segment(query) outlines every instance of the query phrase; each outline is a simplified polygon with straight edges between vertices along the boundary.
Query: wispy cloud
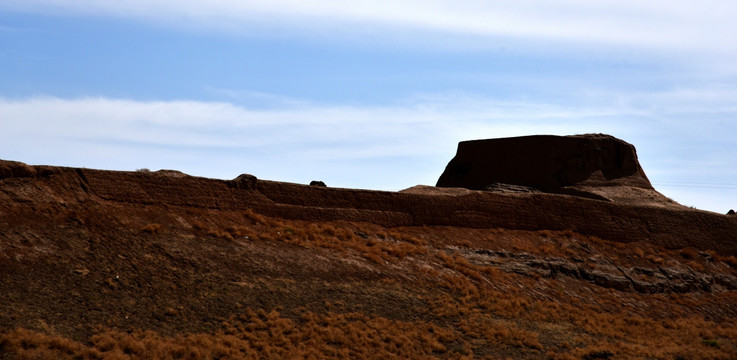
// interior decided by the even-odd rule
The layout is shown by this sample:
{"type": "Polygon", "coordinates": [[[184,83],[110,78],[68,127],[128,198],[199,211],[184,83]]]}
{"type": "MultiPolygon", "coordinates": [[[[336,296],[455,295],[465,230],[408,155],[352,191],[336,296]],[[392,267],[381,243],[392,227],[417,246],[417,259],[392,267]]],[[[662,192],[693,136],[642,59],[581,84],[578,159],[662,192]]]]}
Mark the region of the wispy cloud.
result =
{"type": "Polygon", "coordinates": [[[127,167],[177,167],[198,174],[227,177],[224,172],[239,168],[242,159],[248,159],[255,174],[276,179],[291,179],[310,172],[322,173],[354,187],[379,187],[390,188],[422,182],[430,183],[454,152],[457,141],[478,138],[523,135],[533,133],[570,133],[596,130],[614,132],[620,123],[587,124],[592,115],[609,113],[592,109],[583,109],[577,114],[554,105],[472,99],[461,101],[457,95],[452,100],[438,97],[399,106],[348,106],[314,105],[280,109],[252,109],[222,102],[178,101],[148,102],[102,98],[65,99],[45,97],[0,101],[0,115],[3,131],[0,135],[0,155],[23,161],[123,169],[127,167]],[[206,154],[210,157],[197,161],[179,158],[185,154],[206,154]],[[388,173],[394,161],[404,161],[412,164],[388,173]],[[348,176],[344,170],[355,166],[363,167],[348,176]],[[419,170],[429,165],[438,167],[425,173],[419,170]],[[138,164],[131,160],[136,155],[138,164]]]}
{"type": "Polygon", "coordinates": [[[346,1],[319,0],[313,1],[278,0],[258,1],[225,0],[204,2],[200,1],[144,0],[120,1],[91,0],[87,1],[65,0],[13,0],[0,3],[0,8],[34,12],[102,15],[138,18],[182,26],[200,26],[246,33],[257,31],[276,32],[295,30],[299,33],[309,33],[335,37],[348,33],[379,36],[384,40],[400,39],[413,31],[481,37],[503,37],[508,39],[584,43],[606,46],[636,46],[641,48],[701,50],[733,54],[737,48],[732,36],[737,30],[734,20],[737,16],[737,3],[731,1],[709,0],[694,2],[690,0],[616,1],[547,0],[461,1],[438,0],[346,1]]]}
{"type": "MultiPolygon", "coordinates": [[[[737,94],[730,87],[635,94],[601,94],[602,98],[623,97],[621,102],[602,101],[598,104],[586,98],[587,107],[516,101],[504,101],[461,93],[428,94],[414,97],[397,106],[353,106],[304,104],[296,107],[270,108],[252,108],[225,102],[181,101],[139,101],[103,98],[66,99],[51,97],[0,100],[0,115],[3,130],[0,136],[0,157],[27,162],[120,169],[149,168],[176,168],[193,174],[227,178],[246,171],[268,179],[288,181],[310,181],[304,177],[321,178],[341,187],[397,189],[421,183],[432,184],[454,153],[457,142],[470,139],[540,134],[609,133],[634,143],[638,148],[641,161],[653,182],[733,183],[737,175],[737,153],[730,137],[737,132],[737,123],[707,116],[701,121],[693,121],[693,113],[715,108],[737,117],[737,110],[729,106],[737,100],[737,94]]],[[[718,210],[728,205],[716,195],[703,196],[711,203],[698,202],[696,189],[662,188],[666,194],[688,196],[686,203],[718,210]]],[[[724,189],[697,189],[701,191],[720,192],[724,189]]]]}
{"type": "MultiPolygon", "coordinates": [[[[579,115],[552,105],[475,100],[455,101],[436,99],[394,107],[361,107],[316,105],[276,109],[251,109],[223,102],[179,101],[160,102],[153,101],[148,102],[101,98],[62,99],[51,97],[41,97],[19,100],[0,100],[0,112],[4,119],[4,137],[32,137],[36,136],[95,140],[104,139],[124,142],[173,146],[235,148],[274,146],[285,150],[307,144],[323,147],[327,144],[351,144],[356,153],[365,154],[373,148],[383,147],[394,141],[404,149],[403,154],[432,153],[434,148],[426,146],[428,140],[437,141],[447,136],[466,137],[478,135],[479,127],[505,122],[549,120],[556,121],[556,128],[563,132],[560,121],[575,123],[587,115],[600,114],[595,110],[583,110],[579,115]],[[408,149],[407,144],[414,144],[414,149],[408,149]]],[[[332,156],[351,158],[352,151],[336,153],[332,156]]],[[[390,155],[379,151],[372,156],[390,155]]],[[[524,124],[514,124],[515,128],[522,129],[524,124]]]]}
{"type": "Polygon", "coordinates": [[[244,89],[226,89],[207,86],[206,91],[215,96],[224,98],[229,100],[229,102],[252,108],[286,108],[303,107],[312,105],[310,101],[280,95],[244,89]]]}
{"type": "Polygon", "coordinates": [[[279,152],[300,151],[307,147],[325,149],[335,145],[342,150],[331,155],[340,158],[389,156],[393,154],[418,155],[436,154],[453,148],[457,141],[474,138],[524,135],[534,133],[565,134],[587,132],[609,132],[626,136],[638,136],[656,131],[665,134],[684,131],[693,133],[697,129],[706,127],[723,133],[735,124],[718,120],[689,121],[679,118],[679,113],[700,113],[717,110],[734,115],[737,111],[732,105],[737,99],[737,93],[730,89],[714,89],[710,92],[701,90],[681,90],[673,92],[618,95],[602,92],[599,105],[587,100],[588,106],[578,106],[518,101],[505,101],[460,93],[431,94],[414,97],[397,106],[357,106],[304,104],[296,107],[266,108],[251,108],[226,102],[180,101],[138,101],[104,98],[63,99],[54,97],[39,97],[16,100],[0,99],[0,114],[3,119],[3,138],[10,139],[39,137],[82,140],[105,140],[162,146],[227,148],[236,149],[272,147],[279,152]],[[620,95],[624,100],[617,102],[606,101],[620,95]],[[668,116],[668,123],[660,121],[663,116],[668,116]]]}

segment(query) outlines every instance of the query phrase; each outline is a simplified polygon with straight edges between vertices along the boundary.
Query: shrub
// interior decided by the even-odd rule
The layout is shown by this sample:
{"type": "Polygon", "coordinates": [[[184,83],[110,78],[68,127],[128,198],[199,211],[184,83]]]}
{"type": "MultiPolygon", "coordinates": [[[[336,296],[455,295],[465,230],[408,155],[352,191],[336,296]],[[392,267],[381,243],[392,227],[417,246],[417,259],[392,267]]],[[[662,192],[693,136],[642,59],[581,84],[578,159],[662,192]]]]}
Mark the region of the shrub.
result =
{"type": "Polygon", "coordinates": [[[146,233],[153,234],[157,234],[161,231],[162,225],[157,223],[150,223],[146,225],[141,229],[141,232],[146,233]]]}
{"type": "Polygon", "coordinates": [[[684,248],[679,251],[680,255],[685,259],[690,260],[698,259],[699,253],[697,249],[690,247],[686,247],[688,248],[684,248]]]}
{"type": "Polygon", "coordinates": [[[718,348],[719,346],[718,342],[716,340],[708,339],[704,339],[703,341],[702,339],[702,344],[712,347],[718,348]]]}
{"type": "Polygon", "coordinates": [[[733,268],[737,269],[737,257],[733,256],[735,255],[731,255],[729,256],[717,256],[717,259],[727,264],[733,268]]]}

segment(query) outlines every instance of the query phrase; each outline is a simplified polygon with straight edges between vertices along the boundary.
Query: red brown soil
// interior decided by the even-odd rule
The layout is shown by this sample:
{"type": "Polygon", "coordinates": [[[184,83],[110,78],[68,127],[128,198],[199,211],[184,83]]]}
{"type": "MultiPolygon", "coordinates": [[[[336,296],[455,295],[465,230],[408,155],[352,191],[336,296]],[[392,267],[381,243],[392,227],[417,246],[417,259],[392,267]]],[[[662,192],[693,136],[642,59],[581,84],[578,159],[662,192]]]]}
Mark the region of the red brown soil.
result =
{"type": "Polygon", "coordinates": [[[339,358],[726,359],[737,359],[737,218],[680,207],[625,204],[552,194],[513,194],[452,190],[439,194],[426,187],[398,193],[316,187],[264,181],[247,176],[228,181],[192,177],[176,172],[119,172],[39,166],[0,161],[0,359],[299,358],[339,358]]]}

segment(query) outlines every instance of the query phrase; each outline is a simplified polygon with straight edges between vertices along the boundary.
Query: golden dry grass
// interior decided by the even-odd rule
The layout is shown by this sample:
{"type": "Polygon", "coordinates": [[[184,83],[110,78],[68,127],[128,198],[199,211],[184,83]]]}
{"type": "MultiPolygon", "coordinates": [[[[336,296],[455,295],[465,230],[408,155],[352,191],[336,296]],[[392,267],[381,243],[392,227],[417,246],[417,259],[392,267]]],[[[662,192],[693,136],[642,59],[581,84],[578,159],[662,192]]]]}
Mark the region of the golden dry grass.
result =
{"type": "Polygon", "coordinates": [[[282,317],[278,311],[251,310],[247,309],[244,313],[225,321],[221,329],[213,334],[190,334],[171,337],[163,337],[151,331],[141,331],[123,332],[115,330],[102,330],[85,343],[23,329],[16,329],[0,335],[0,352],[13,355],[15,359],[229,359],[321,359],[328,358],[351,359],[394,359],[417,358],[430,359],[452,354],[446,345],[455,341],[457,337],[453,332],[430,323],[393,321],[384,318],[367,316],[359,313],[339,314],[330,313],[321,315],[306,311],[295,320],[282,317]]]}
{"type": "MultiPolygon", "coordinates": [[[[192,234],[225,242],[274,243],[319,250],[336,257],[355,256],[377,269],[401,269],[405,277],[384,275],[379,281],[393,283],[401,289],[409,277],[415,280],[402,296],[415,297],[428,304],[426,311],[403,320],[377,315],[368,311],[337,311],[328,306],[321,311],[301,309],[278,310],[246,307],[226,320],[215,331],[164,335],[150,330],[101,328],[88,339],[73,339],[42,329],[7,329],[0,333],[0,359],[382,359],[483,358],[584,359],[737,359],[737,322],[718,313],[737,306],[737,295],[734,291],[700,294],[662,294],[646,295],[601,288],[581,281],[539,278],[504,272],[495,266],[474,264],[459,252],[448,251],[448,245],[469,249],[483,246],[507,248],[540,256],[581,257],[595,251],[607,254],[613,262],[623,259],[657,265],[679,260],[698,272],[724,263],[733,270],[737,263],[734,257],[714,256],[716,264],[706,264],[696,250],[666,251],[647,244],[622,245],[570,232],[508,232],[500,229],[474,230],[465,234],[456,229],[422,228],[389,229],[367,224],[334,222],[326,223],[274,219],[247,211],[239,221],[200,217],[189,219],[192,234]]],[[[139,228],[147,236],[162,236],[162,225],[154,223],[139,228]]],[[[342,302],[325,295],[325,302],[342,302]]]]}

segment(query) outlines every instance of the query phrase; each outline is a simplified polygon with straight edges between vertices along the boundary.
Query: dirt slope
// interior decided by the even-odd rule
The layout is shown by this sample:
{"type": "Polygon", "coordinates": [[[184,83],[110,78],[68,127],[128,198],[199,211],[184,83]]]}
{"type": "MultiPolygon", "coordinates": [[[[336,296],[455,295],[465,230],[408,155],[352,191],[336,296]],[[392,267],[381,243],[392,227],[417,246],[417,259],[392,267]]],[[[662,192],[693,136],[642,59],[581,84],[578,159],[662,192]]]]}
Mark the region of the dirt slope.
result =
{"type": "Polygon", "coordinates": [[[652,358],[663,359],[737,359],[737,260],[737,218],[685,208],[619,204],[564,195],[505,193],[420,189],[398,193],[316,187],[264,181],[245,175],[231,181],[191,177],[178,172],[119,172],[39,166],[0,161],[0,359],[49,358],[195,358],[487,358],[588,359],[652,358]]]}

